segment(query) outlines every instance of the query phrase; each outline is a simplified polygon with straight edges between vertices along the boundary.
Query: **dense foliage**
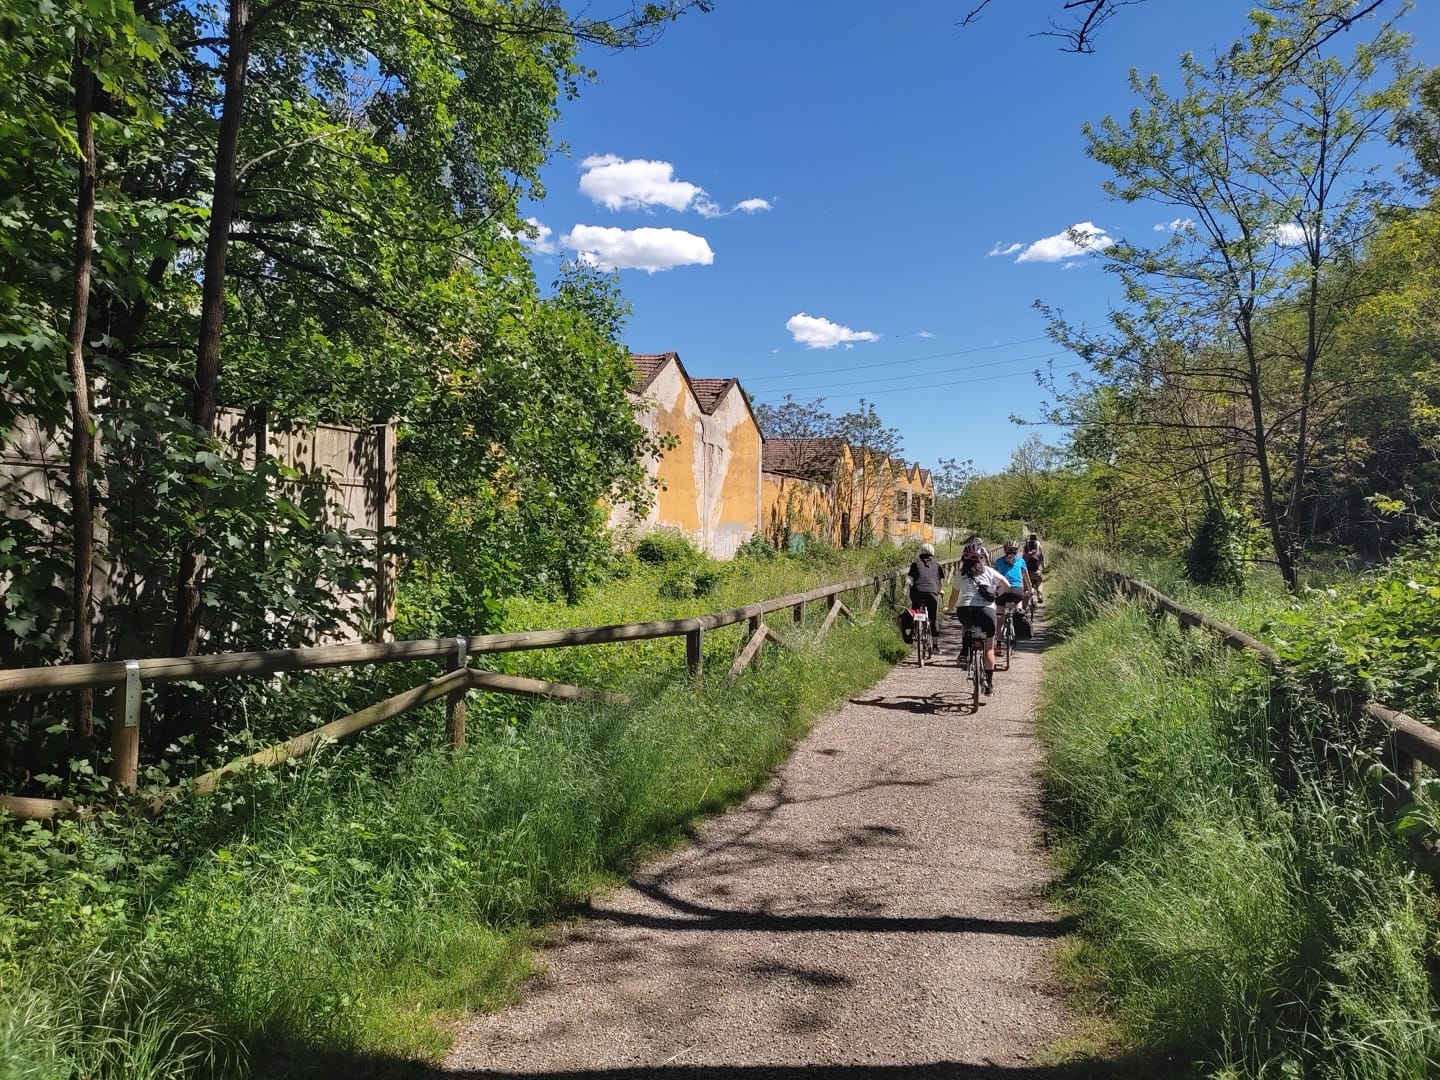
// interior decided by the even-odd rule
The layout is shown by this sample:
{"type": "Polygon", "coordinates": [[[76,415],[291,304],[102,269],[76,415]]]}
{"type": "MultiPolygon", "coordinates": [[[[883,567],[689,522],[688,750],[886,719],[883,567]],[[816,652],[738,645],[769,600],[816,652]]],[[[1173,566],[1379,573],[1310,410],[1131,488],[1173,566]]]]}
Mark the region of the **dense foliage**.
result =
{"type": "MultiPolygon", "coordinates": [[[[772,623],[796,648],[765,650],[761,664],[732,685],[716,674],[700,694],[684,672],[683,642],[644,642],[515,656],[519,669],[625,691],[631,704],[494,708],[473,694],[468,744],[457,753],[442,744],[443,725],[433,708],[282,769],[245,774],[213,796],[180,801],[157,821],[108,813],[85,821],[13,827],[0,855],[0,1076],[82,1076],[105,1080],[224,1076],[313,1076],[344,1060],[351,1076],[362,1060],[378,1066],[443,1050],[447,1011],[502,1000],[529,970],[525,948],[535,927],[652,848],[676,841],[695,816],[723,807],[757,784],[821,710],[870,683],[904,650],[888,618],[838,628],[817,645],[812,636],[822,612],[813,610],[808,631],[793,626],[786,612],[772,623]]],[[[591,593],[579,618],[592,623],[689,614],[700,601],[665,601],[656,595],[667,568],[637,562],[605,590],[591,593]]],[[[781,556],[747,579],[748,566],[720,576],[721,601],[737,603],[823,580],[838,568],[781,556]]],[[[742,643],[744,626],[706,636],[706,666],[721,673],[742,643]]],[[[533,602],[525,621],[546,626],[578,617],[574,608],[533,602]]]]}
{"type": "Polygon", "coordinates": [[[1087,126],[1088,153],[1110,171],[1109,194],[1122,201],[1151,203],[1166,223],[1147,241],[1129,237],[1093,252],[1124,288],[1106,327],[1076,325],[1048,306],[1053,338],[1088,364],[1088,375],[1045,379],[1049,400],[1041,416],[1068,429],[1060,450],[1029,453],[998,476],[975,478],[967,488],[974,523],[1022,521],[1064,541],[1179,556],[1212,524],[1210,509],[1225,506],[1262,525],[1266,541],[1256,555],[1277,567],[1292,591],[1302,584],[1305,566],[1348,552],[1378,561],[1437,516],[1434,478],[1440,435],[1436,340],[1436,192],[1440,71],[1417,72],[1405,53],[1404,9],[1342,0],[1278,0],[1257,7],[1249,34],[1209,58],[1186,56],[1178,88],[1133,73],[1134,112],[1087,126]],[[1414,156],[1403,186],[1388,180],[1375,148],[1389,138],[1414,156]],[[1318,32],[1344,24],[1345,35],[1318,32]]]}
{"type": "Polygon", "coordinates": [[[1277,614],[1262,630],[1286,660],[1322,688],[1349,691],[1360,699],[1371,698],[1440,725],[1440,543],[1433,538],[1379,569],[1354,577],[1340,579],[1325,588],[1308,590],[1294,608],[1277,614]]]}
{"type": "MultiPolygon", "coordinates": [[[[550,0],[468,0],[441,6],[404,0],[372,4],[57,2],[6,5],[0,21],[0,443],[48,460],[44,484],[7,476],[0,526],[0,664],[12,665],[308,644],[340,629],[380,632],[345,596],[379,574],[378,542],[416,582],[422,631],[483,630],[497,596],[577,594],[603,557],[604,505],[646,498],[640,460],[649,443],[626,395],[631,373],[618,338],[627,310],[611,275],[566,266],[547,295],[525,257],[519,199],[538,195],[557,106],[591,75],[575,58],[582,42],[621,47],[649,42],[669,20],[708,1],[618,4],[614,19],[569,13],[550,0]],[[355,543],[327,501],[323,471],[227,443],[222,408],[261,425],[392,424],[399,428],[399,525],[394,534],[355,543]]],[[[0,731],[0,778],[8,791],[92,757],[90,699],[82,694],[71,717],[38,702],[8,713],[0,731]]],[[[154,754],[181,735],[212,739],[237,703],[169,695],[154,754]]]]}
{"type": "Polygon", "coordinates": [[[1333,744],[1345,727],[1277,701],[1255,663],[1115,601],[1101,575],[1108,563],[1072,555],[1047,597],[1047,607],[1070,628],[1068,642],[1048,659],[1041,711],[1042,734],[1048,745],[1048,803],[1066,876],[1062,893],[1079,915],[1081,934],[1070,963],[1077,982],[1114,1025],[1110,1036],[1135,1054],[1145,1075],[1200,1075],[1235,1080],[1245,1077],[1421,1078],[1431,1076],[1440,1053],[1440,1013],[1432,967],[1439,910],[1432,881],[1384,815],[1379,793],[1311,757],[1311,740],[1297,739],[1287,753],[1274,734],[1319,723],[1333,744]]]}

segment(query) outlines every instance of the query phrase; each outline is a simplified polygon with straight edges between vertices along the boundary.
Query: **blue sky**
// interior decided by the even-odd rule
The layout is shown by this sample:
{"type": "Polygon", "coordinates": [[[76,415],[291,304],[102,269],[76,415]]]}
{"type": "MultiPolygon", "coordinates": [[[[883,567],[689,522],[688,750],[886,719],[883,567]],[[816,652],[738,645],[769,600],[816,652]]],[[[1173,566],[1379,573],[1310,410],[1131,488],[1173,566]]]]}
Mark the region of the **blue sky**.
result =
{"type": "MultiPolygon", "coordinates": [[[[1065,230],[1083,225],[1109,236],[1148,240],[1165,217],[1161,207],[1110,202],[1101,187],[1109,172],[1085,156],[1082,123],[1129,113],[1128,71],[1156,72],[1174,89],[1179,54],[1207,55],[1243,34],[1250,0],[1160,0],[1124,9],[1102,32],[1095,55],[1064,54],[1055,38],[1038,36],[1061,0],[994,0],[976,25],[957,25],[972,3],[937,0],[715,0],[713,13],[683,17],[648,49],[586,56],[599,78],[564,108],[557,134],[570,148],[546,170],[547,198],[524,209],[540,227],[536,275],[549,282],[558,259],[584,249],[620,266],[622,289],[634,307],[625,342],[635,352],[677,351],[693,377],[736,377],[759,400],[820,398],[837,415],[867,397],[903,438],[905,457],[932,468],[941,457],[972,459],[982,471],[998,471],[1032,430],[1057,443],[1059,430],[1014,425],[1009,415],[1034,416],[1041,397],[1033,373],[1052,359],[1061,372],[1077,363],[1046,340],[1036,299],[1092,324],[1101,321],[1116,286],[1093,259],[1068,252],[1065,230]]],[[[1418,61],[1440,64],[1440,3],[1405,17],[1418,61]]]]}

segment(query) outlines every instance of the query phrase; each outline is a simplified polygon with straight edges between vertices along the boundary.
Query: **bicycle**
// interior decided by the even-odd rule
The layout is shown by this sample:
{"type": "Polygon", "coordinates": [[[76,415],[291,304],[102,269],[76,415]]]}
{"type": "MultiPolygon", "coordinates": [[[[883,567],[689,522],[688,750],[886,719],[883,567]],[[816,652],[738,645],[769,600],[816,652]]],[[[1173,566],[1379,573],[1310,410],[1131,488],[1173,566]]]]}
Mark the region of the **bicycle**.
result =
{"type": "Polygon", "coordinates": [[[934,656],[934,639],[928,616],[928,610],[911,608],[910,613],[913,623],[913,636],[915,641],[918,666],[923,668],[927,660],[934,656]]]}
{"type": "Polygon", "coordinates": [[[983,666],[984,648],[987,635],[983,628],[971,625],[964,627],[964,636],[960,662],[967,667],[967,675],[970,687],[972,711],[978,712],[982,695],[988,692],[985,687],[985,672],[983,666]]]}
{"type": "Polygon", "coordinates": [[[997,633],[996,652],[997,670],[1009,671],[1014,647],[1017,637],[1015,625],[1016,602],[1012,601],[1003,604],[1003,613],[997,633]],[[1004,662],[1003,668],[999,665],[1002,658],[1004,662]]]}

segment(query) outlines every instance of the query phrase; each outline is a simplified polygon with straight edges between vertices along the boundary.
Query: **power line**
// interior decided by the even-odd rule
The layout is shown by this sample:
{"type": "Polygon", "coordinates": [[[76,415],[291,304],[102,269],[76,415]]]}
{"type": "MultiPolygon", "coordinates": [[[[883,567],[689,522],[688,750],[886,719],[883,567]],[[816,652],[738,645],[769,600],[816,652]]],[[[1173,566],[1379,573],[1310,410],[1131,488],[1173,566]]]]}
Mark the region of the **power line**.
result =
{"type": "Polygon", "coordinates": [[[814,384],[766,391],[766,400],[770,400],[770,395],[861,386],[877,383],[893,382],[904,379],[919,379],[945,375],[963,371],[975,370],[1048,358],[1054,354],[1046,353],[962,366],[896,376],[884,377],[840,383],[822,384],[814,384]]]}
{"type": "Polygon", "coordinates": [[[876,362],[837,368],[833,367],[794,372],[778,375],[756,377],[743,380],[747,384],[819,374],[829,374],[882,367],[890,367],[998,349],[1045,340],[1045,335],[1015,341],[936,354],[905,360],[876,362]]]}
{"type": "MultiPolygon", "coordinates": [[[[897,387],[873,391],[863,396],[869,397],[884,394],[912,392],[919,390],[930,390],[993,381],[1015,377],[1026,373],[1020,371],[1016,371],[970,379],[965,379],[921,386],[897,387]]],[[[1085,362],[1051,368],[1052,373],[1065,373],[1079,370],[1088,367],[1085,362]]],[[[765,404],[776,404],[773,400],[756,398],[758,402],[765,404]]],[[[861,396],[859,393],[850,395],[841,395],[842,397],[861,396]]]]}

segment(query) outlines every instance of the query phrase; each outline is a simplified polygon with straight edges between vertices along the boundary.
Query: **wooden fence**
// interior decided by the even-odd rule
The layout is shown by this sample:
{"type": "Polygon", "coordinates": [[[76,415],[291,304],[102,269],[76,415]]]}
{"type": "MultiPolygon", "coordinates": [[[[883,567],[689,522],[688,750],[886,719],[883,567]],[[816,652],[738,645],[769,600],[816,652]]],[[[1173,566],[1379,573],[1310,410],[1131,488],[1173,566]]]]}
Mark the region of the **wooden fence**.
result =
{"type": "MultiPolygon", "coordinates": [[[[827,609],[817,629],[817,641],[843,616],[855,618],[841,601],[842,593],[874,591],[868,610],[872,615],[887,597],[894,603],[905,575],[901,571],[841,583],[717,613],[683,619],[582,628],[392,642],[346,644],[271,651],[147,659],[0,670],[0,696],[113,688],[111,780],[119,793],[134,792],[139,774],[142,686],[180,681],[196,682],[353,666],[439,660],[447,664],[447,672],[421,685],[246,758],[242,758],[155,797],[150,804],[156,809],[181,794],[211,791],[224,776],[245,768],[275,765],[307,753],[323,741],[342,737],[404,714],[443,697],[447,699],[447,735],[452,745],[462,745],[465,737],[465,694],[471,689],[570,700],[586,698],[619,701],[617,694],[499,673],[468,666],[471,656],[685,636],[687,669],[697,681],[703,677],[704,635],[727,626],[747,622],[747,638],[726,675],[732,680],[756,658],[766,641],[785,646],[785,640],[764,622],[766,615],[789,608],[794,624],[804,626],[809,605],[824,601],[827,609]]],[[[65,800],[0,795],[0,807],[14,817],[40,819],[76,812],[78,808],[65,800]]]]}
{"type": "MultiPolygon", "coordinates": [[[[1173,616],[1181,628],[1201,627],[1213,634],[1229,648],[1254,652],[1269,671],[1279,673],[1284,666],[1283,660],[1274,649],[1242,631],[1184,606],[1145,583],[1113,572],[1109,579],[1115,589],[1128,597],[1145,603],[1162,616],[1173,616]]],[[[1407,776],[1413,773],[1417,764],[1440,770],[1440,732],[1407,715],[1371,700],[1361,705],[1360,712],[1373,723],[1384,741],[1398,773],[1407,776]]]]}

